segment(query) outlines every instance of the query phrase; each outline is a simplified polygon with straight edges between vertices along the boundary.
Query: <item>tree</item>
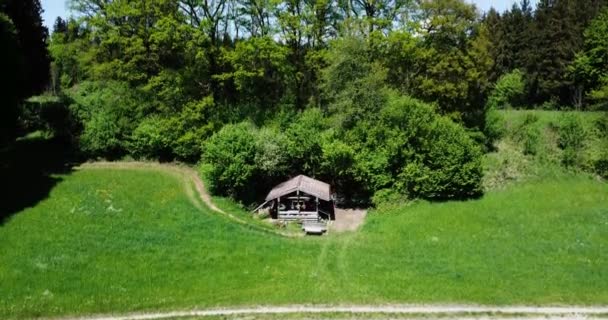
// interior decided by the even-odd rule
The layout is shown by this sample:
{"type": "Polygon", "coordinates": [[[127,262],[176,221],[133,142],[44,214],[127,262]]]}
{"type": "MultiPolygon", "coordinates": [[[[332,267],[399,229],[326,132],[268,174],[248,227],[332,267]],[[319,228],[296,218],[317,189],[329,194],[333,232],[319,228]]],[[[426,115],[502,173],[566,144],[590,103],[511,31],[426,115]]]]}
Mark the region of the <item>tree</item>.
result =
{"type": "Polygon", "coordinates": [[[597,102],[608,102],[608,40],[605,35],[608,34],[608,9],[605,9],[597,18],[593,20],[584,34],[584,43],[583,50],[577,54],[576,58],[570,70],[577,85],[582,87],[581,91],[585,92],[591,98],[597,102]]]}
{"type": "Polygon", "coordinates": [[[503,75],[497,82],[489,98],[488,105],[489,108],[502,109],[507,109],[513,107],[518,107],[522,105],[524,101],[525,85],[523,74],[520,70],[517,69],[510,73],[503,75]]]}
{"type": "Polygon", "coordinates": [[[421,27],[420,31],[424,37],[421,48],[417,57],[419,71],[415,77],[415,95],[429,101],[434,101],[438,103],[441,111],[471,127],[480,127],[483,123],[483,116],[485,91],[488,87],[488,79],[492,65],[492,60],[489,54],[490,49],[488,32],[484,24],[478,24],[476,11],[475,7],[460,0],[440,0],[421,3],[421,27]]]}
{"type": "Polygon", "coordinates": [[[530,99],[538,103],[552,99],[563,105],[574,105],[581,108],[582,102],[582,92],[580,87],[575,86],[572,78],[568,76],[568,68],[575,58],[575,54],[581,50],[583,43],[581,35],[589,23],[595,16],[599,10],[606,2],[601,0],[586,0],[582,1],[566,0],[556,1],[544,0],[539,2],[532,27],[533,36],[531,40],[532,47],[526,61],[526,69],[528,76],[530,99]]]}
{"type": "Polygon", "coordinates": [[[2,72],[0,75],[0,94],[4,102],[0,108],[0,145],[2,146],[13,140],[16,134],[16,128],[18,113],[18,105],[19,101],[22,97],[19,93],[19,86],[24,82],[22,70],[24,61],[18,48],[18,42],[15,28],[10,18],[4,14],[0,12],[0,45],[3,49],[0,52],[0,69],[2,72]]]}
{"type": "Polygon", "coordinates": [[[18,88],[21,97],[27,97],[41,92],[47,87],[50,77],[50,57],[47,47],[48,29],[43,25],[41,15],[43,11],[41,6],[39,0],[5,0],[0,5],[0,11],[8,16],[11,20],[15,28],[19,51],[23,58],[26,62],[24,68],[25,82],[22,87],[18,88]]]}
{"type": "Polygon", "coordinates": [[[237,42],[235,50],[225,50],[223,58],[232,69],[216,77],[225,83],[233,80],[240,95],[241,99],[236,101],[250,104],[254,107],[267,110],[277,106],[283,97],[289,93],[291,77],[293,68],[288,62],[288,49],[268,37],[255,37],[237,42]]]}

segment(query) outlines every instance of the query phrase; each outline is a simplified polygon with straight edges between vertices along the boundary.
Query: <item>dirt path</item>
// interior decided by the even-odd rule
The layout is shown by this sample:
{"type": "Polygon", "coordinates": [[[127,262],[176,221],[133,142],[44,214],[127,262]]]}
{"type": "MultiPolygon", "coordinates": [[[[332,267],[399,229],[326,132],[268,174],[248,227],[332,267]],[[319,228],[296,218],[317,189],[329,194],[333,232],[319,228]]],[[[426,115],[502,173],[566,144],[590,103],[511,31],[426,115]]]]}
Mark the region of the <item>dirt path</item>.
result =
{"type": "MultiPolygon", "coordinates": [[[[408,317],[414,317],[427,319],[434,316],[443,319],[503,319],[507,318],[514,319],[586,319],[599,317],[608,314],[608,307],[540,307],[524,306],[502,307],[489,306],[427,305],[396,305],[394,306],[296,306],[242,308],[232,309],[213,309],[134,314],[124,315],[95,316],[75,318],[58,318],[58,320],[148,320],[187,317],[226,316],[265,315],[298,314],[323,314],[332,313],[359,314],[381,314],[394,319],[404,319],[408,317]]],[[[358,319],[354,316],[348,319],[358,319]]]]}
{"type": "Polygon", "coordinates": [[[335,209],[335,220],[330,226],[330,231],[337,232],[356,231],[364,222],[367,212],[366,210],[358,209],[335,209]]]}
{"type": "Polygon", "coordinates": [[[196,207],[201,208],[200,204],[196,199],[200,199],[208,208],[217,213],[221,214],[237,223],[244,225],[257,230],[286,237],[296,237],[300,235],[282,232],[268,228],[264,228],[253,224],[241,218],[221,209],[214,204],[211,196],[208,192],[203,182],[196,171],[190,167],[184,165],[172,164],[165,164],[150,162],[109,162],[102,161],[96,162],[85,163],[74,169],[93,169],[97,168],[104,169],[119,169],[142,170],[149,170],[162,171],[168,173],[177,177],[184,182],[184,187],[188,196],[196,207]],[[195,195],[189,183],[193,184],[196,193],[195,195]]]}

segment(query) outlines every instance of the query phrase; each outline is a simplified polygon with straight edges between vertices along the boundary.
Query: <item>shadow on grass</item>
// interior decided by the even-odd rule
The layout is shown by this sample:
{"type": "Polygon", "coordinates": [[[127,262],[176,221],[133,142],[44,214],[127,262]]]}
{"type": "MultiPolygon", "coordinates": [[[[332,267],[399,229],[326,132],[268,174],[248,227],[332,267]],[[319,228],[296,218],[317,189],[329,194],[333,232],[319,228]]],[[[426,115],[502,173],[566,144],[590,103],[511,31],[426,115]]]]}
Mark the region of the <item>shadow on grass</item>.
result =
{"type": "Polygon", "coordinates": [[[3,190],[0,205],[0,225],[4,224],[10,217],[26,208],[34,206],[47,197],[52,189],[61,179],[53,175],[58,174],[63,174],[72,172],[72,167],[78,164],[77,158],[70,144],[62,139],[30,138],[19,140],[7,148],[0,150],[0,189],[3,190]]]}

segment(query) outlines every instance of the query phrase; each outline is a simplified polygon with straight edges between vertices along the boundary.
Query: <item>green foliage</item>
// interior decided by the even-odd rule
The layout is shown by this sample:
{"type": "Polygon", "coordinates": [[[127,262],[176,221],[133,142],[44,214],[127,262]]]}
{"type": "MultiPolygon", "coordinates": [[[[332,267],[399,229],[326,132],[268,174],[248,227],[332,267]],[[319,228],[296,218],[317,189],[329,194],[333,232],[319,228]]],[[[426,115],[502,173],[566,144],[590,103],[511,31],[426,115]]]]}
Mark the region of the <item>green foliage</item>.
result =
{"type": "Polygon", "coordinates": [[[440,199],[467,198],[482,194],[481,185],[482,171],[481,162],[482,154],[478,146],[471,140],[463,129],[446,118],[438,118],[429,129],[429,136],[422,140],[420,152],[416,154],[412,162],[407,163],[400,174],[397,184],[398,188],[415,197],[433,198],[440,199]]]}
{"type": "Polygon", "coordinates": [[[480,191],[481,175],[481,151],[462,127],[434,113],[433,108],[417,100],[393,95],[389,97],[389,102],[381,111],[378,122],[360,123],[346,134],[346,141],[354,146],[355,152],[354,176],[356,180],[363,184],[365,190],[373,194],[381,189],[394,188],[411,198],[419,197],[440,199],[455,198],[463,198],[478,195],[480,191]]]}
{"type": "Polygon", "coordinates": [[[581,152],[584,147],[584,143],[587,133],[582,123],[582,121],[577,115],[566,115],[561,119],[559,129],[559,146],[563,151],[563,157],[562,161],[565,166],[570,167],[581,165],[581,152]]]}
{"type": "Polygon", "coordinates": [[[203,141],[211,136],[218,129],[215,105],[213,98],[209,96],[200,100],[188,102],[182,109],[180,114],[171,118],[172,133],[175,137],[172,141],[173,154],[179,159],[194,162],[199,159],[201,152],[200,146],[203,141]]]}
{"type": "Polygon", "coordinates": [[[22,81],[22,75],[21,68],[24,61],[18,50],[18,42],[15,28],[10,18],[4,14],[0,12],[0,45],[3,49],[0,52],[0,69],[3,73],[0,77],[0,94],[4,100],[3,104],[0,108],[0,145],[4,145],[15,138],[17,130],[18,108],[19,100],[23,97],[19,94],[18,87],[22,81]]]}
{"type": "Polygon", "coordinates": [[[380,211],[388,210],[404,206],[409,201],[408,196],[400,193],[394,189],[382,189],[375,192],[371,200],[375,208],[380,211]]]}
{"type": "Polygon", "coordinates": [[[434,101],[438,103],[440,112],[464,123],[469,127],[483,128],[485,95],[489,85],[488,76],[492,66],[492,58],[489,53],[490,39],[486,26],[476,23],[477,14],[474,6],[463,1],[421,1],[422,19],[420,32],[424,35],[423,43],[417,58],[417,62],[420,66],[420,71],[415,74],[415,86],[413,91],[416,96],[428,101],[434,101]]]}
{"type": "Polygon", "coordinates": [[[535,179],[539,180],[573,171],[603,176],[603,165],[608,144],[603,123],[606,116],[604,112],[575,112],[530,110],[526,111],[509,110],[511,111],[499,111],[505,120],[506,135],[496,143],[496,149],[490,154],[486,155],[485,185],[492,189],[501,188],[501,184],[516,181],[535,179]]]}
{"type": "Polygon", "coordinates": [[[490,108],[486,111],[485,122],[485,127],[483,132],[487,140],[485,144],[491,146],[493,144],[505,135],[505,121],[502,115],[499,111],[494,108],[490,108]]]}
{"type": "Polygon", "coordinates": [[[541,134],[539,126],[534,124],[530,124],[522,128],[522,133],[523,151],[524,155],[536,155],[538,152],[540,142],[541,134]]]}
{"type": "Polygon", "coordinates": [[[290,152],[291,143],[283,133],[272,127],[266,127],[259,130],[256,137],[256,142],[255,165],[261,176],[268,178],[282,178],[295,167],[291,166],[293,159],[290,152]]]}
{"type": "Polygon", "coordinates": [[[322,151],[321,142],[321,133],[328,128],[327,121],[323,116],[320,110],[312,108],[303,112],[293,119],[285,131],[285,135],[286,145],[284,150],[290,159],[290,167],[292,171],[300,171],[315,176],[319,171],[322,151]]]}
{"type": "Polygon", "coordinates": [[[223,58],[227,64],[231,67],[232,71],[218,76],[221,81],[233,80],[239,93],[246,99],[254,99],[260,108],[276,106],[283,96],[288,93],[289,83],[293,69],[287,61],[289,52],[287,48],[280,45],[269,37],[263,37],[261,38],[251,38],[237,42],[234,50],[226,51],[223,52],[223,58]]]}
{"type": "Polygon", "coordinates": [[[77,123],[73,118],[69,108],[70,100],[65,96],[57,96],[44,95],[28,98],[22,105],[21,115],[19,119],[20,127],[26,132],[32,132],[40,130],[50,136],[73,139],[76,134],[77,128],[77,123]]]}
{"type": "Polygon", "coordinates": [[[606,103],[608,100],[608,96],[606,72],[608,72],[608,41],[605,36],[608,32],[608,9],[604,9],[590,24],[584,34],[584,50],[578,54],[570,70],[576,83],[583,87],[589,95],[589,97],[597,103],[606,103]]]}
{"type": "Polygon", "coordinates": [[[140,98],[137,93],[130,89],[127,84],[118,82],[85,82],[67,92],[73,102],[70,108],[75,117],[82,125],[82,133],[80,137],[80,147],[87,154],[100,156],[113,157],[122,155],[127,148],[128,140],[142,117],[141,112],[140,98]]]}
{"type": "Polygon", "coordinates": [[[209,183],[210,190],[218,194],[223,194],[242,198],[247,191],[252,189],[249,183],[255,174],[256,166],[256,137],[257,129],[250,123],[245,122],[234,125],[226,125],[203,144],[202,151],[202,156],[200,168],[202,174],[209,183]]]}
{"type": "Polygon", "coordinates": [[[522,106],[525,90],[525,84],[523,74],[520,70],[516,69],[510,73],[503,75],[497,82],[489,98],[488,103],[488,108],[505,109],[514,107],[516,108],[522,106]]]}
{"type": "Polygon", "coordinates": [[[351,129],[331,128],[328,121],[318,109],[309,109],[287,120],[283,132],[272,126],[259,130],[248,123],[226,126],[204,144],[201,170],[216,192],[250,201],[262,195],[266,190],[251,188],[252,184],[269,187],[287,177],[302,174],[318,177],[332,183],[340,194],[349,201],[366,203],[375,192],[383,189],[392,188],[411,199],[419,197],[441,199],[464,198],[478,195],[481,190],[481,151],[463,128],[449,120],[436,114],[432,107],[417,100],[392,94],[383,98],[388,101],[375,117],[376,121],[360,121],[351,129]]]}
{"type": "Polygon", "coordinates": [[[128,147],[128,151],[137,158],[152,159],[161,156],[166,156],[170,151],[170,147],[172,142],[171,137],[172,127],[169,120],[157,117],[149,117],[143,120],[133,132],[128,147]]]}
{"type": "Polygon", "coordinates": [[[385,103],[385,94],[387,70],[380,63],[373,61],[372,56],[365,39],[354,37],[345,37],[331,43],[331,47],[326,53],[325,59],[328,66],[321,71],[321,89],[329,105],[328,109],[335,117],[337,121],[345,128],[352,127],[356,122],[376,115],[385,103]]]}

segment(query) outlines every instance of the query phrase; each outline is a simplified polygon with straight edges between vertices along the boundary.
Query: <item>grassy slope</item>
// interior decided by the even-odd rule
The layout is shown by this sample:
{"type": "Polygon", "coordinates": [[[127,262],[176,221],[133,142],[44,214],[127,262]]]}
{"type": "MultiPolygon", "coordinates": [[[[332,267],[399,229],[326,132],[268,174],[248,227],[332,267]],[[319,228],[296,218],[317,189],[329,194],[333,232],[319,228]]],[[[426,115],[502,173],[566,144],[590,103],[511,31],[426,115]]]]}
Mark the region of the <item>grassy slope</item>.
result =
{"type": "Polygon", "coordinates": [[[457,302],[495,304],[604,304],[608,296],[608,185],[580,176],[566,176],[554,181],[534,182],[488,195],[481,200],[460,203],[420,204],[390,212],[372,214],[361,232],[317,238],[288,239],[258,231],[234,223],[221,215],[198,209],[183,191],[184,184],[171,175],[160,172],[137,170],[87,169],[63,176],[48,198],[10,218],[0,230],[0,318],[218,306],[300,303],[348,303],[457,302]]]}
{"type": "Polygon", "coordinates": [[[572,112],[529,110],[509,110],[500,112],[504,120],[505,137],[497,143],[497,150],[486,155],[484,159],[485,170],[484,175],[484,185],[486,190],[492,190],[501,189],[515,182],[529,181],[560,178],[564,173],[564,168],[562,164],[563,152],[558,146],[559,138],[559,125],[566,115],[574,115],[579,117],[586,133],[584,137],[583,148],[580,153],[581,158],[578,171],[594,172],[593,164],[602,156],[602,151],[608,149],[608,142],[600,131],[597,125],[598,120],[605,116],[605,112],[572,112]],[[526,129],[531,126],[537,128],[539,132],[538,140],[535,144],[536,153],[532,155],[524,155],[524,146],[526,138],[526,129]],[[524,127],[524,121],[531,116],[535,116],[539,120],[524,127]]]}

